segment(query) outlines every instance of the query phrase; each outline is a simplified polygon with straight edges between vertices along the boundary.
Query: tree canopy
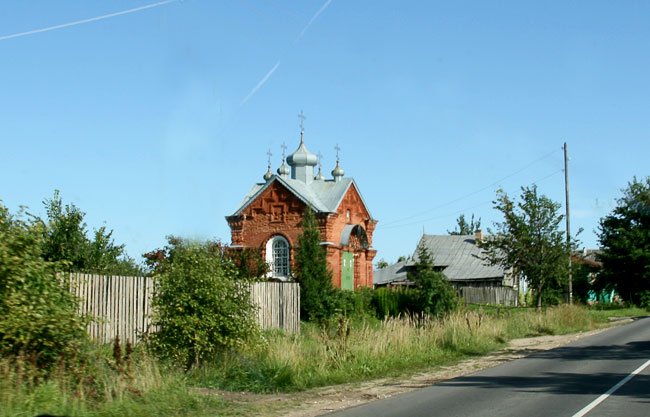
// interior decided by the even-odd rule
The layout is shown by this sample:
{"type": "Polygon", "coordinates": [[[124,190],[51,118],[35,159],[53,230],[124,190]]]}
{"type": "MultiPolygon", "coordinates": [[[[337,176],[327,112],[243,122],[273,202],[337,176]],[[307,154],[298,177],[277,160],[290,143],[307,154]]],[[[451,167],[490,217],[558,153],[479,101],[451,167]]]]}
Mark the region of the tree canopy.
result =
{"type": "Polygon", "coordinates": [[[125,245],[116,245],[112,236],[113,230],[109,231],[103,226],[93,231],[93,237],[89,238],[86,224],[84,220],[85,214],[73,204],[63,204],[59,191],[56,190],[52,199],[46,199],[43,203],[46,209],[47,219],[33,216],[33,223],[38,224],[43,236],[41,245],[42,257],[47,261],[53,262],[66,261],[67,269],[72,271],[95,272],[122,275],[141,275],[144,271],[126,254],[125,245]]]}
{"type": "Polygon", "coordinates": [[[481,218],[475,221],[474,215],[472,213],[471,220],[468,224],[463,213],[457,219],[457,225],[453,231],[448,230],[448,234],[453,235],[472,235],[479,231],[481,227],[481,218]]]}
{"type": "Polygon", "coordinates": [[[560,225],[564,218],[558,211],[561,205],[544,195],[539,195],[536,186],[522,188],[521,201],[517,202],[499,189],[494,207],[501,212],[504,218],[504,222],[495,222],[496,231],[489,230],[490,236],[478,243],[486,254],[484,260],[491,265],[498,265],[522,275],[532,288],[537,301],[537,306],[541,308],[542,302],[554,304],[562,300],[569,267],[569,255],[564,231],[560,230],[560,225]]]}
{"type": "Polygon", "coordinates": [[[611,213],[600,220],[598,236],[603,251],[600,258],[603,263],[603,268],[595,284],[598,289],[616,290],[621,298],[635,304],[645,304],[650,308],[650,176],[640,181],[635,177],[623,191],[623,197],[617,200],[617,205],[611,213]]]}

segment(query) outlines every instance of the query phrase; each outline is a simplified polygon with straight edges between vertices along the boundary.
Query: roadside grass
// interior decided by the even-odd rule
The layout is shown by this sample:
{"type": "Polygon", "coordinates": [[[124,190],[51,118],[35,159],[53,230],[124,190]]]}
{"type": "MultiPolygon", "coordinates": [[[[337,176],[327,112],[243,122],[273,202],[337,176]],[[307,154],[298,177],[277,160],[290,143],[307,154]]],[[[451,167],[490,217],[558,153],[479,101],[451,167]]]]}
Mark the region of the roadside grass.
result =
{"type": "Polygon", "coordinates": [[[18,417],[45,414],[72,416],[90,416],[103,417],[168,415],[197,417],[218,415],[231,416],[242,416],[255,414],[254,405],[235,405],[219,397],[202,395],[188,388],[185,374],[181,371],[164,367],[145,354],[134,355],[130,370],[118,369],[104,353],[109,348],[95,346],[95,362],[88,365],[81,364],[75,369],[58,369],[45,380],[32,364],[21,359],[0,359],[0,417],[18,417]]]}
{"type": "Polygon", "coordinates": [[[130,360],[116,365],[111,346],[96,346],[88,357],[95,358],[91,363],[79,364],[75,369],[58,369],[45,381],[30,363],[0,358],[0,417],[29,416],[45,413],[56,415],[102,417],[168,415],[195,417],[212,415],[235,416],[256,415],[269,410],[272,405],[228,400],[223,396],[207,394],[194,388],[205,388],[263,393],[299,391],[321,386],[403,375],[422,369],[450,364],[471,356],[481,355],[498,349],[514,338],[571,333],[607,326],[610,317],[639,316],[648,314],[646,310],[635,308],[560,306],[542,310],[471,306],[466,309],[442,318],[420,317],[401,317],[382,320],[365,318],[356,320],[341,317],[323,326],[303,322],[301,334],[288,334],[278,331],[267,331],[259,345],[223,355],[212,363],[187,372],[162,364],[137,347],[130,360]]]}
{"type": "MultiPolygon", "coordinates": [[[[510,340],[516,338],[573,333],[603,327],[614,310],[601,311],[587,307],[564,305],[545,309],[539,313],[534,309],[472,307],[440,319],[425,317],[410,317],[388,318],[382,321],[365,318],[357,321],[340,318],[323,327],[303,322],[302,333],[295,335],[266,331],[264,342],[258,346],[250,346],[245,350],[229,354],[215,363],[192,370],[188,375],[189,383],[197,386],[236,391],[248,391],[261,393],[298,391],[320,386],[401,375],[424,367],[432,367],[452,363],[471,356],[481,355],[504,346],[510,340]]],[[[648,314],[642,309],[615,310],[619,316],[648,314]]]]}

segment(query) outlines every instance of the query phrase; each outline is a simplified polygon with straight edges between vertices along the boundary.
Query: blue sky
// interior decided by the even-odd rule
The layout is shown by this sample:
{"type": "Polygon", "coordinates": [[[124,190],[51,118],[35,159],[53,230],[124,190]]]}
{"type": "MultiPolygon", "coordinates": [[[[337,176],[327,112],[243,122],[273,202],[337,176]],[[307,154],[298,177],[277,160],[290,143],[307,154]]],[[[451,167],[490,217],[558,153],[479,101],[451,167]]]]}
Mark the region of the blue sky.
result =
{"type": "Polygon", "coordinates": [[[0,4],[0,199],[14,212],[21,204],[43,216],[42,201],[59,189],[64,200],[84,210],[89,228],[107,225],[133,258],[165,244],[165,235],[231,240],[224,216],[231,215],[253,183],[262,181],[270,148],[274,171],[280,165],[283,141],[292,153],[299,144],[298,112],[305,110],[305,140],[310,151],[323,153],[323,169],[327,174],[335,167],[335,144],[341,145],[341,166],[355,179],[378,225],[372,246],[389,262],[413,251],[421,233],[443,234],[452,229],[460,213],[481,217],[485,229],[501,218],[491,206],[498,188],[517,196],[520,186],[538,185],[539,191],[564,204],[563,141],[568,143],[573,232],[582,227],[582,246],[597,247],[597,220],[611,211],[620,192],[634,176],[647,177],[650,148],[650,3],[644,1],[520,2],[428,2],[300,0],[75,1],[5,1],[0,4]],[[25,33],[92,19],[98,19],[35,33],[25,33]]]}

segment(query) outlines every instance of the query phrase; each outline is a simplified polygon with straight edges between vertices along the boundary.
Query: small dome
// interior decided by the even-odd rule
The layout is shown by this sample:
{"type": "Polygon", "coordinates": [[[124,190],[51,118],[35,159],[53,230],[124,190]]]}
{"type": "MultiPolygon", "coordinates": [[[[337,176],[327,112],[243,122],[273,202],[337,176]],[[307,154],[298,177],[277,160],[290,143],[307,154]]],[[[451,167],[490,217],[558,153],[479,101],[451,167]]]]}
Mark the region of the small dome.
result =
{"type": "Polygon", "coordinates": [[[337,159],[337,164],[335,168],[331,173],[333,177],[343,177],[344,175],[344,170],[340,167],[339,162],[337,159]]]}
{"type": "Polygon", "coordinates": [[[268,166],[268,171],[265,173],[263,177],[265,181],[269,181],[272,178],[273,174],[271,172],[271,165],[268,166]]]}
{"type": "Polygon", "coordinates": [[[282,176],[288,176],[290,173],[290,169],[286,166],[285,162],[285,158],[283,158],[283,162],[279,169],[278,167],[277,173],[282,176]]]}
{"type": "Polygon", "coordinates": [[[327,179],[323,176],[321,168],[319,166],[319,170],[317,176],[314,177],[314,180],[323,180],[327,179]]]}
{"type": "Polygon", "coordinates": [[[307,149],[304,143],[303,136],[303,132],[301,132],[301,142],[299,148],[292,154],[288,156],[287,161],[289,165],[294,167],[299,166],[316,166],[318,163],[318,157],[307,149]]]}

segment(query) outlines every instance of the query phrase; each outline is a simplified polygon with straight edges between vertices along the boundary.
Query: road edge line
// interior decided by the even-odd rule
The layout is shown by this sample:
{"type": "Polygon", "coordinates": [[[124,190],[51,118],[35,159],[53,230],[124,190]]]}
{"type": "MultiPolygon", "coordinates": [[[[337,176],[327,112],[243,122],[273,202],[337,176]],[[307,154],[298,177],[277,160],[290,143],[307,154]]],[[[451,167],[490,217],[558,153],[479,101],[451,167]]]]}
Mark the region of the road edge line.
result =
{"type": "Polygon", "coordinates": [[[647,360],[644,364],[639,367],[603,394],[572,416],[573,417],[581,417],[585,415],[601,403],[636,375],[641,372],[650,365],[650,360],[647,360]]]}

